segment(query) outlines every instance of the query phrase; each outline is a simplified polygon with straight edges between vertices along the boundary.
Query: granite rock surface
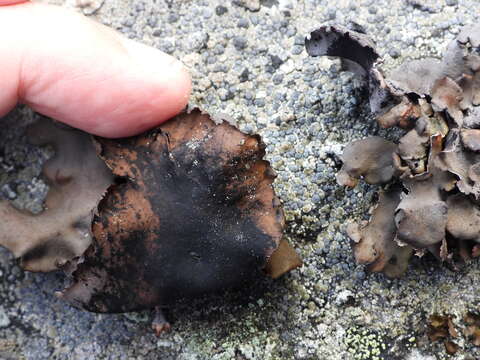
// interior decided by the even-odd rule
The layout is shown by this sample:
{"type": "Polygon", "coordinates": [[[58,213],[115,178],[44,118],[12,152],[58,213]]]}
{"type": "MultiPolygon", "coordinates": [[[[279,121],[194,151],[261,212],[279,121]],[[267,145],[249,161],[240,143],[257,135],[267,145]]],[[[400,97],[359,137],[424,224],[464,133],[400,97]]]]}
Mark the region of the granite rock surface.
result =
{"type": "MultiPolygon", "coordinates": [[[[176,305],[167,312],[174,330],[160,338],[155,337],[148,326],[153,314],[148,312],[113,315],[98,315],[73,309],[52,294],[63,287],[64,277],[60,273],[34,274],[22,272],[8,251],[0,249],[0,359],[365,359],[479,359],[480,351],[463,333],[466,315],[479,309],[480,295],[477,289],[480,276],[480,264],[477,260],[455,273],[428,256],[412,261],[406,274],[400,279],[390,280],[379,274],[368,274],[363,267],[355,264],[345,228],[346,221],[368,219],[376,190],[366,184],[349,191],[337,185],[335,175],[340,167],[339,154],[351,140],[377,135],[396,140],[398,132],[379,129],[369,112],[366,94],[360,83],[350,73],[341,73],[338,60],[308,57],[304,49],[304,35],[323,24],[359,24],[375,39],[384,59],[383,69],[392,69],[409,59],[441,55],[444,48],[462,26],[475,22],[480,6],[476,0],[411,0],[403,1],[341,0],[334,2],[303,0],[220,1],[216,0],[95,0],[78,2],[74,0],[44,1],[76,9],[128,36],[158,48],[182,60],[190,70],[193,78],[192,103],[212,113],[230,114],[242,131],[261,134],[267,146],[267,157],[278,174],[275,188],[284,205],[288,222],[288,238],[304,259],[304,266],[278,281],[265,281],[247,290],[176,305]],[[432,341],[428,338],[430,317],[435,314],[450,316],[459,336],[453,340],[460,347],[454,355],[448,355],[442,341],[432,341]]],[[[39,178],[41,165],[51,154],[51,150],[26,144],[24,128],[36,115],[20,107],[3,119],[0,134],[0,195],[31,211],[39,211],[48,187],[39,178]]]]}

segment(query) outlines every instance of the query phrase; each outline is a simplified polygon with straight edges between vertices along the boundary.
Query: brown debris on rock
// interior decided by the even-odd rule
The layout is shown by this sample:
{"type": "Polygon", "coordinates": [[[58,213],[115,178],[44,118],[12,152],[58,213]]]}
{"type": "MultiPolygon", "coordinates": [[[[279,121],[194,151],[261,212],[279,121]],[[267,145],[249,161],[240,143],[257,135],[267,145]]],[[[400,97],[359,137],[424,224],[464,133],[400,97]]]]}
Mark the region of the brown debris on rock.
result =
{"type": "Polygon", "coordinates": [[[135,137],[120,140],[96,139],[101,157],[120,181],[111,186],[99,206],[99,213],[93,223],[94,243],[87,251],[73,276],[75,282],[61,296],[76,306],[95,312],[122,312],[168,305],[182,298],[192,298],[208,293],[245,285],[265,271],[275,278],[301,264],[299,257],[289,245],[283,241],[284,216],[280,201],[275,195],[272,185],[275,176],[268,162],[263,160],[265,146],[257,135],[246,135],[225,121],[217,123],[207,115],[195,110],[178,116],[154,130],[135,137]],[[282,254],[274,254],[277,247],[282,254]]]}
{"type": "Polygon", "coordinates": [[[31,271],[49,271],[61,269],[68,261],[83,254],[92,241],[91,224],[96,207],[106,190],[113,180],[113,176],[105,164],[97,157],[96,150],[88,134],[56,124],[49,120],[45,119],[32,125],[29,129],[30,142],[39,145],[52,145],[57,153],[44,165],[43,174],[50,189],[45,202],[45,210],[37,215],[15,209],[7,200],[0,201],[0,245],[10,250],[20,261],[22,268],[31,271]]]}
{"type": "Polygon", "coordinates": [[[464,319],[466,326],[464,333],[470,340],[475,346],[480,346],[480,315],[477,313],[470,312],[465,315],[464,319]]]}
{"type": "Polygon", "coordinates": [[[460,337],[455,327],[451,316],[445,315],[432,315],[428,320],[429,325],[428,338],[433,342],[442,340],[444,344],[446,352],[451,355],[455,354],[460,348],[458,344],[452,340],[460,337]]]}
{"type": "Polygon", "coordinates": [[[480,255],[479,237],[480,225],[480,37],[480,24],[464,28],[448,46],[442,59],[424,59],[407,62],[385,77],[379,66],[381,59],[373,43],[365,34],[337,26],[324,26],[313,32],[306,40],[306,50],[312,56],[336,56],[357,64],[357,70],[364,78],[370,94],[370,107],[381,127],[399,126],[407,131],[397,144],[383,140],[384,144],[389,144],[389,148],[378,146],[381,142],[378,137],[357,140],[347,145],[341,157],[344,163],[337,177],[338,184],[353,187],[361,177],[368,183],[403,189],[392,201],[390,190],[380,192],[379,202],[368,225],[349,225],[347,233],[355,243],[354,251],[357,262],[368,264],[371,270],[387,272],[385,257],[396,256],[403,259],[399,251],[412,247],[418,255],[428,251],[441,260],[451,262],[457,252],[464,260],[480,255]]]}

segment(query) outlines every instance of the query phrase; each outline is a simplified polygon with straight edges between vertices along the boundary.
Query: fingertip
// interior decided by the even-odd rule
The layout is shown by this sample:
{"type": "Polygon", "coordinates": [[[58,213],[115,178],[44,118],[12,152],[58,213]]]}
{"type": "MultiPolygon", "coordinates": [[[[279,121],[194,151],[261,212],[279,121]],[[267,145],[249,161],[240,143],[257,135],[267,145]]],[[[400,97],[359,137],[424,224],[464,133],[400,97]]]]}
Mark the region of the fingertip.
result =
{"type": "MultiPolygon", "coordinates": [[[[190,96],[192,87],[190,71],[179,61],[175,59],[175,63],[171,68],[171,73],[167,85],[167,89],[165,95],[165,99],[158,99],[157,102],[158,122],[156,125],[169,119],[183,110],[187,106],[190,96]]],[[[160,91],[163,91],[163,85],[160,85],[160,91]]],[[[161,82],[161,74],[159,80],[161,82]]]]}
{"type": "Polygon", "coordinates": [[[155,126],[173,117],[183,110],[188,104],[192,88],[190,71],[182,64],[176,67],[170,76],[168,88],[164,98],[159,98],[156,102],[156,108],[155,110],[158,114],[157,119],[150,125],[155,126]]]}
{"type": "Polygon", "coordinates": [[[9,42],[0,44],[0,58],[4,59],[0,71],[0,78],[4,79],[3,91],[0,95],[0,115],[10,109],[17,100],[30,106],[40,113],[90,133],[106,137],[123,137],[137,134],[161,123],[179,113],[187,105],[191,89],[190,74],[181,62],[159,50],[125,38],[111,29],[96,23],[78,14],[58,7],[32,3],[23,5],[3,8],[1,12],[0,30],[11,28],[17,29],[17,24],[25,21],[25,28],[20,27],[8,37],[9,42]]]}
{"type": "Polygon", "coordinates": [[[191,90],[191,77],[189,72],[183,63],[179,60],[157,49],[129,39],[122,38],[127,51],[131,58],[132,62],[132,69],[144,75],[146,83],[144,88],[151,89],[149,96],[151,98],[149,103],[152,107],[152,111],[156,112],[154,121],[158,124],[166,120],[175,115],[183,109],[188,102],[191,90]]]}
{"type": "Polygon", "coordinates": [[[116,112],[118,116],[99,122],[96,128],[91,130],[96,134],[107,137],[123,137],[137,134],[158,125],[171,118],[183,110],[188,103],[192,87],[190,73],[181,61],[157,49],[145,45],[132,40],[121,38],[129,58],[125,69],[124,80],[126,84],[125,92],[129,94],[118,95],[120,101],[130,102],[130,106],[122,104],[119,108],[124,110],[116,112]]]}

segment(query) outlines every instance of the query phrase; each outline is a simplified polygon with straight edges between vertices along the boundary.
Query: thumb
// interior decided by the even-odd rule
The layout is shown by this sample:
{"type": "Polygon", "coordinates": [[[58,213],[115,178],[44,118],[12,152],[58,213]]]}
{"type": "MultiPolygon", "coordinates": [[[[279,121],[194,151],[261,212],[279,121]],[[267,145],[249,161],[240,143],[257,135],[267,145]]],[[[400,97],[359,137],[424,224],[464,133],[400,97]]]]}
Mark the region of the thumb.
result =
{"type": "MultiPolygon", "coordinates": [[[[181,62],[160,51],[122,37],[111,29],[91,21],[82,15],[58,7],[26,2],[18,5],[0,7],[0,34],[11,34],[0,41],[0,77],[2,84],[0,95],[0,116],[5,115],[18,102],[23,102],[41,113],[93,134],[108,137],[123,137],[144,131],[170,118],[183,109],[187,103],[191,87],[190,77],[181,62]]],[[[0,1],[0,5],[19,1],[12,0],[0,1]]]]}

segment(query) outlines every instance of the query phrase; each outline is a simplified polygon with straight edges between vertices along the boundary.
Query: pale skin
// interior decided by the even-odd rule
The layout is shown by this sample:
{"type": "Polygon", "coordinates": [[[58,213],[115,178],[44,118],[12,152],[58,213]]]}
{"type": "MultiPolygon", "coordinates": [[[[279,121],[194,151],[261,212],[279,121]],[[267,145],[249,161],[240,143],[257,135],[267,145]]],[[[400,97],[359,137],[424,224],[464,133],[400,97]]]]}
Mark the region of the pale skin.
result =
{"type": "Polygon", "coordinates": [[[155,126],[170,118],[182,110],[187,104],[191,88],[190,76],[180,61],[158,50],[125,38],[109,28],[93,21],[78,13],[61,8],[22,0],[0,0],[0,84],[0,117],[4,116],[18,103],[27,104],[38,112],[75,127],[94,134],[107,137],[123,137],[139,133],[155,126]]]}
{"type": "MultiPolygon", "coordinates": [[[[106,137],[123,137],[138,134],[167,120],[182,110],[187,104],[191,89],[190,75],[180,61],[158,50],[125,38],[114,31],[77,13],[60,8],[23,0],[0,0],[0,119],[20,103],[27,104],[36,111],[59,121],[93,134],[106,137]]],[[[156,307],[157,315],[152,326],[157,335],[171,328],[160,309],[156,307]]]]}

